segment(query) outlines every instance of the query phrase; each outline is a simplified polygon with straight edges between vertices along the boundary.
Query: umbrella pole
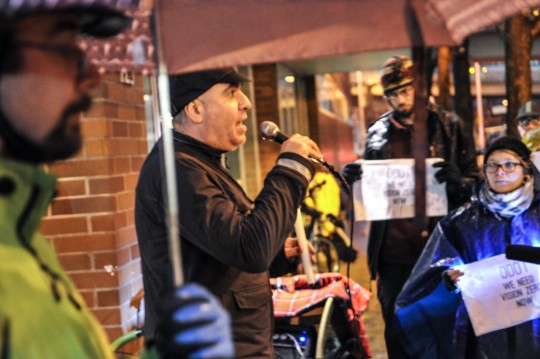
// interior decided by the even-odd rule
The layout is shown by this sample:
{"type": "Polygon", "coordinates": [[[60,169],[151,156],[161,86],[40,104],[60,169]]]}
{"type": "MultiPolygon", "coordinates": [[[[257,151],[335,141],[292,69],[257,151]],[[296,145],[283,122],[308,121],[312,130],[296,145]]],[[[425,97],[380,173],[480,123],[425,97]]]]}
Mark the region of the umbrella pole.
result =
{"type": "Polygon", "coordinates": [[[305,230],[303,223],[301,210],[298,207],[297,211],[297,215],[294,227],[298,242],[301,252],[301,258],[305,275],[307,280],[308,284],[315,284],[315,279],[314,272],[311,263],[311,256],[309,252],[305,230]]]}
{"type": "MultiPolygon", "coordinates": [[[[165,190],[162,192],[164,196],[166,222],[168,226],[167,230],[168,234],[169,254],[172,270],[174,288],[181,286],[184,282],[180,242],[179,213],[176,180],[175,160],[172,131],[172,117],[170,111],[169,83],[168,78],[167,68],[163,60],[162,49],[159,39],[160,29],[156,10],[154,8],[154,41],[156,52],[156,62],[158,65],[158,84],[159,114],[161,114],[162,134],[162,144],[160,153],[162,164],[161,168],[164,181],[165,190]]],[[[159,1],[155,6],[159,6],[159,1]]]]}
{"type": "Polygon", "coordinates": [[[412,46],[413,71],[414,103],[413,114],[414,118],[413,131],[413,147],[412,149],[415,160],[414,172],[415,176],[415,216],[413,221],[415,233],[419,238],[423,238],[427,237],[427,226],[428,222],[426,208],[426,166],[427,138],[426,134],[427,120],[427,111],[426,86],[424,78],[424,65],[425,43],[423,35],[414,6],[411,0],[406,3],[406,11],[408,31],[412,46]]]}
{"type": "Polygon", "coordinates": [[[420,46],[416,46],[412,48],[413,56],[413,68],[415,80],[413,84],[415,91],[414,105],[413,144],[413,153],[415,160],[415,215],[414,222],[417,235],[422,238],[426,238],[427,224],[426,197],[426,157],[427,137],[426,133],[427,123],[427,115],[426,104],[427,102],[423,69],[424,59],[424,47],[420,46]]]}
{"type": "Polygon", "coordinates": [[[481,77],[481,68],[479,62],[474,62],[475,74],[475,86],[477,110],[478,137],[477,150],[484,151],[486,146],[485,133],[484,123],[483,106],[482,94],[481,77]]]}

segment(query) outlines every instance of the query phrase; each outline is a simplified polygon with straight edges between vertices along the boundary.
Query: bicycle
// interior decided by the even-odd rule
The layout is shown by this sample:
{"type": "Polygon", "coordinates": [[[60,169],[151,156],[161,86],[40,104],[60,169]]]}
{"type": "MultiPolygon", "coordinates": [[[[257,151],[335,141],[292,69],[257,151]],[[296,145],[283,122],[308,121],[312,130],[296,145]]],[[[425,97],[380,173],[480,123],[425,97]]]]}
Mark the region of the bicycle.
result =
{"type": "Polygon", "coordinates": [[[138,358],[138,354],[143,345],[142,341],[144,340],[144,330],[140,323],[140,311],[141,303],[144,297],[144,292],[142,288],[130,299],[130,307],[137,309],[137,323],[135,327],[112,342],[109,347],[114,354],[116,359],[129,359],[138,358]]]}
{"type": "Polygon", "coordinates": [[[356,259],[357,251],[351,247],[351,241],[345,230],[345,222],[334,215],[330,213],[324,213],[317,209],[317,192],[328,183],[324,180],[310,187],[306,199],[302,204],[301,210],[309,219],[305,227],[306,231],[306,236],[311,242],[315,248],[317,260],[317,268],[318,272],[340,272],[340,261],[352,262],[356,259]],[[308,204],[310,201],[313,205],[308,204]]]}

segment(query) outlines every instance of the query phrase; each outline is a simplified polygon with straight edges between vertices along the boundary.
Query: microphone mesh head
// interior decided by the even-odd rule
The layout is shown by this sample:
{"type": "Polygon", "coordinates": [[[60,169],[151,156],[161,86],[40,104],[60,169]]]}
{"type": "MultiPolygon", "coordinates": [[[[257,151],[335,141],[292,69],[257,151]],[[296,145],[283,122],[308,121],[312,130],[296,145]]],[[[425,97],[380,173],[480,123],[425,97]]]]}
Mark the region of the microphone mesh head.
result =
{"type": "Polygon", "coordinates": [[[274,123],[270,121],[265,121],[261,123],[260,128],[260,135],[263,139],[268,140],[273,140],[276,136],[276,135],[279,131],[279,127],[274,123]]]}

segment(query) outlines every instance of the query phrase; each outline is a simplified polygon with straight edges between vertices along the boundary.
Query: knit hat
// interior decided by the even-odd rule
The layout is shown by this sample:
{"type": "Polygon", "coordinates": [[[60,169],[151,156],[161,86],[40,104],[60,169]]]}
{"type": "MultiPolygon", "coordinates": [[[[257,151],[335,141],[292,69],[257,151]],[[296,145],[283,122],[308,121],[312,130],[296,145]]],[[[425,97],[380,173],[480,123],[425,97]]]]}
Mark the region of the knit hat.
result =
{"type": "Polygon", "coordinates": [[[411,59],[405,56],[394,56],[384,62],[381,74],[381,83],[385,94],[411,84],[414,79],[412,69],[413,64],[411,59]]]}
{"type": "Polygon", "coordinates": [[[238,84],[251,81],[251,80],[238,72],[232,67],[228,68],[202,71],[177,75],[173,75],[169,76],[169,83],[172,115],[175,116],[182,111],[185,106],[208,90],[216,84],[219,83],[238,84]]]}
{"type": "Polygon", "coordinates": [[[527,146],[522,142],[518,139],[513,137],[505,136],[495,141],[487,150],[485,154],[484,160],[484,164],[486,164],[488,159],[493,152],[499,150],[508,150],[513,152],[519,156],[526,163],[532,163],[530,158],[531,152],[527,146]]]}

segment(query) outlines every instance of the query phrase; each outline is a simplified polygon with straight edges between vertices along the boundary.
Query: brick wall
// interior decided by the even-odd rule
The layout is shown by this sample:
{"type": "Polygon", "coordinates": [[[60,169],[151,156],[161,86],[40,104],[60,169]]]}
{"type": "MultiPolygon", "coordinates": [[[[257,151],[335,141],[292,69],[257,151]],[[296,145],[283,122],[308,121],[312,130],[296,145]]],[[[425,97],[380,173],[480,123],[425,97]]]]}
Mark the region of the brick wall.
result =
{"type": "Polygon", "coordinates": [[[134,86],[127,86],[118,82],[118,75],[111,74],[106,76],[101,87],[94,92],[94,105],[82,120],[83,147],[77,157],[51,165],[47,168],[59,178],[58,194],[50,207],[41,227],[42,232],[53,244],[63,265],[79,289],[89,306],[104,326],[112,341],[136,323],[136,310],[130,307],[130,300],[142,287],[140,259],[134,225],[134,192],[140,168],[147,154],[146,124],[143,100],[144,90],[142,77],[136,77],[134,86]]]}

